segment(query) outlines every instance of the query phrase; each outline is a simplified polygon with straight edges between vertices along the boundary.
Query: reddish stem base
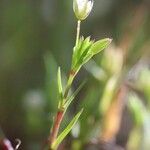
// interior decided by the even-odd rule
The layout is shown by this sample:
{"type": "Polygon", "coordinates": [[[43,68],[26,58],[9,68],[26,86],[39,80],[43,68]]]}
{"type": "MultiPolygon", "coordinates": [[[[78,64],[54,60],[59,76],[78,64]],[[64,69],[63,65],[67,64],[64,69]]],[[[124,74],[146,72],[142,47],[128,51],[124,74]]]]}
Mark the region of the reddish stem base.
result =
{"type": "Polygon", "coordinates": [[[50,137],[49,140],[51,146],[56,139],[59,131],[60,125],[62,121],[64,114],[64,112],[62,111],[58,111],[54,121],[54,125],[51,131],[50,137]]]}

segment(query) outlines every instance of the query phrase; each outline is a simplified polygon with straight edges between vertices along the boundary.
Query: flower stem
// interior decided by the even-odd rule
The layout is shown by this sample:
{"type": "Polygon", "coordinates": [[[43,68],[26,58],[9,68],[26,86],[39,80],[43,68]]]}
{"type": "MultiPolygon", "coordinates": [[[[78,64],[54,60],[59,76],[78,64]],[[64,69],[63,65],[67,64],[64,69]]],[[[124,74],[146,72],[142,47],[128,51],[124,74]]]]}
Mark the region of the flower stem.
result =
{"type": "Polygon", "coordinates": [[[81,21],[79,19],[77,22],[77,31],[76,38],[76,42],[75,46],[79,45],[78,44],[80,33],[80,29],[81,21]]]}
{"type": "MultiPolygon", "coordinates": [[[[58,135],[59,129],[64,116],[65,111],[63,110],[61,110],[59,109],[55,117],[55,118],[51,132],[49,138],[50,150],[52,146],[52,145],[55,141],[58,135]]],[[[64,102],[68,101],[67,100],[68,94],[72,84],[74,78],[76,74],[76,71],[71,70],[69,74],[67,85],[64,93],[63,98],[64,102]]],[[[77,46],[79,41],[80,31],[80,26],[81,22],[82,21],[78,20],[77,24],[77,28],[76,41],[76,45],[74,46],[77,46]]],[[[63,103],[62,104],[63,106],[63,103]]]]}

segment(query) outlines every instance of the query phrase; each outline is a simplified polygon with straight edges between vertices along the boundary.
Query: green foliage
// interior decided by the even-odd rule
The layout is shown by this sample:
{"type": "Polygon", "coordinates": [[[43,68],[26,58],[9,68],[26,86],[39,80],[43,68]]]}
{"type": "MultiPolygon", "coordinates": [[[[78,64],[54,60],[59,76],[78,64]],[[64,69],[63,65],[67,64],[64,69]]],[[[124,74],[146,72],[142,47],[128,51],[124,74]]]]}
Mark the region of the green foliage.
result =
{"type": "Polygon", "coordinates": [[[84,37],[81,37],[79,40],[78,45],[76,47],[75,46],[73,51],[72,66],[72,70],[76,71],[76,72],[87,62],[96,54],[102,51],[103,50],[108,47],[112,40],[108,38],[100,40],[96,42],[90,40],[90,37],[87,37],[85,40],[84,37]]]}
{"type": "Polygon", "coordinates": [[[65,104],[64,105],[65,110],[67,110],[67,109],[74,99],[75,97],[82,88],[84,86],[85,82],[82,82],[81,84],[71,96],[69,97],[68,98],[65,104]]]}
{"type": "MultiPolygon", "coordinates": [[[[61,103],[63,92],[65,92],[64,71],[68,70],[71,52],[74,36],[75,36],[72,28],[74,22],[70,8],[72,1],[57,1],[53,0],[35,1],[34,6],[32,1],[14,1],[10,2],[3,0],[1,3],[0,15],[1,13],[0,38],[1,47],[0,54],[0,122],[11,139],[11,129],[15,130],[15,135],[20,137],[23,144],[21,149],[39,149],[41,141],[44,135],[46,137],[53,119],[54,114],[57,110],[58,99],[61,103]],[[30,100],[30,98],[25,98],[27,93],[37,90],[35,97],[30,100]],[[42,106],[39,102],[38,96],[42,93],[42,106]],[[60,72],[56,76],[59,65],[63,67],[60,72]],[[43,54],[45,58],[46,73],[43,62],[43,54]],[[24,127],[19,130],[18,126],[24,127]],[[57,77],[59,79],[59,87],[58,85],[57,77]],[[58,89],[62,85],[62,88],[58,89]]],[[[149,68],[144,69],[145,64],[149,64],[149,51],[150,47],[149,34],[150,21],[148,5],[148,1],[141,1],[137,6],[137,1],[132,1],[132,7],[130,1],[125,1],[123,6],[120,1],[116,6],[116,1],[108,3],[97,0],[95,9],[91,19],[84,24],[84,30],[85,34],[94,33],[93,37],[97,37],[99,32],[101,35],[108,34],[114,37],[114,52],[109,51],[112,47],[106,51],[108,59],[105,58],[105,50],[104,55],[100,55],[95,59],[96,65],[92,65],[88,66],[88,71],[95,76],[97,80],[90,76],[90,84],[81,92],[80,99],[75,102],[76,107],[82,104],[81,108],[84,107],[85,112],[80,123],[80,134],[89,140],[94,137],[91,130],[96,129],[95,124],[95,116],[97,116],[98,128],[101,124],[101,117],[98,111],[99,101],[105,100],[106,106],[111,98],[110,94],[104,90],[109,81],[105,81],[113,74],[116,73],[121,64],[118,57],[117,48],[125,55],[124,64],[121,73],[123,76],[121,80],[124,80],[124,76],[128,76],[125,80],[129,77],[134,78],[130,80],[140,96],[137,103],[141,103],[136,106],[134,101],[130,101],[135,108],[131,111],[133,116],[137,113],[136,118],[141,118],[142,114],[142,108],[138,105],[142,105],[148,113],[150,109],[150,73],[149,68]],[[129,68],[132,73],[128,75],[129,68]],[[139,69],[141,72],[137,79],[139,69]],[[99,62],[104,59],[103,63],[99,62]],[[132,68],[136,69],[132,72],[132,68]],[[146,58],[148,62],[145,62],[146,58]]],[[[150,115],[148,114],[146,123],[144,123],[140,132],[142,139],[147,138],[149,143],[150,136],[148,136],[149,132],[150,123],[149,119],[150,115]]],[[[67,109],[72,102],[79,91],[77,86],[77,90],[73,93],[69,92],[65,106],[67,109]]],[[[75,88],[84,77],[86,71],[83,70],[80,77],[75,82],[75,88]]],[[[63,126],[68,118],[69,110],[66,114],[63,126]]],[[[149,150],[150,148],[144,149],[139,143],[139,147],[144,150],[149,150]]],[[[100,107],[101,111],[107,107],[100,107]]],[[[80,143],[84,143],[80,137],[80,143]]],[[[75,108],[70,111],[74,113],[75,108]]],[[[112,89],[112,96],[115,94],[112,89]]],[[[121,134],[125,129],[119,133],[121,134]]],[[[94,43],[93,40],[91,47],[94,43]]],[[[132,137],[136,140],[135,136],[132,137]]],[[[70,147],[67,148],[72,150],[70,147]]]]}
{"type": "Polygon", "coordinates": [[[59,145],[64,139],[68,134],[74,126],[78,120],[83,111],[83,109],[80,110],[82,111],[79,111],[71,121],[69,124],[64,130],[58,137],[52,145],[52,149],[54,150],[57,149],[57,148],[59,145]]]}
{"type": "Polygon", "coordinates": [[[61,76],[61,71],[59,66],[57,76],[58,87],[59,97],[59,104],[58,108],[61,109],[61,107],[63,104],[62,105],[63,101],[63,90],[61,76]]]}
{"type": "Polygon", "coordinates": [[[62,98],[63,92],[62,84],[61,77],[61,71],[59,66],[58,71],[57,78],[58,82],[58,86],[60,98],[62,98]]]}
{"type": "Polygon", "coordinates": [[[91,50],[92,55],[94,55],[100,52],[106,48],[108,47],[112,40],[113,39],[106,38],[101,40],[100,40],[96,42],[92,45],[91,50]]]}
{"type": "MultiPolygon", "coordinates": [[[[103,49],[107,48],[111,41],[111,39],[105,38],[107,39],[100,40],[96,42],[90,40],[90,37],[87,37],[85,40],[82,36],[79,40],[79,41],[75,47],[74,48],[72,59],[72,67],[70,73],[65,91],[63,96],[63,90],[61,78],[61,72],[59,67],[58,70],[57,77],[59,96],[59,100],[58,109],[64,111],[64,113],[66,112],[68,107],[71,103],[82,86],[79,87],[73,95],[69,97],[68,94],[71,87],[71,85],[75,76],[81,67],[96,54],[103,50],[103,49]],[[73,71],[73,75],[72,73],[73,71]]],[[[65,136],[67,135],[76,121],[77,121],[76,118],[78,119],[80,112],[72,121],[69,125],[64,131],[58,138],[58,139],[53,142],[55,143],[52,143],[53,147],[56,149],[65,136]]]]}
{"type": "MultiPolygon", "coordinates": [[[[73,83],[74,78],[82,66],[91,59],[94,55],[98,53],[104,49],[108,47],[112,40],[107,38],[96,42],[90,40],[90,37],[87,37],[85,40],[84,37],[79,38],[80,36],[80,21],[78,21],[77,25],[77,29],[76,44],[73,50],[72,63],[71,69],[69,75],[67,83],[66,88],[63,95],[63,89],[61,80],[61,76],[60,67],[58,70],[57,80],[58,84],[59,98],[59,102],[58,107],[59,111],[62,110],[64,115],[66,111],[80,89],[82,87],[79,87],[73,95],[69,97],[69,91],[71,87],[72,81],[73,83]]],[[[59,130],[59,125],[57,130],[56,130],[52,128],[52,134],[53,132],[51,139],[52,137],[52,143],[50,143],[52,148],[55,149],[56,149],[61,142],[70,131],[75,123],[78,119],[81,114],[82,111],[81,110],[75,117],[60,136],[57,138],[57,133],[59,132],[55,132],[59,130]],[[53,137],[53,135],[56,135],[56,136],[53,137]]],[[[91,1],[85,1],[92,6],[90,7],[92,8],[93,3],[92,5],[91,1]]],[[[57,128],[57,120],[55,123],[54,121],[54,123],[57,128]]],[[[60,124],[62,119],[60,120],[58,120],[58,122],[60,121],[60,124]]],[[[82,7],[82,4],[78,4],[81,5],[82,7]]]]}

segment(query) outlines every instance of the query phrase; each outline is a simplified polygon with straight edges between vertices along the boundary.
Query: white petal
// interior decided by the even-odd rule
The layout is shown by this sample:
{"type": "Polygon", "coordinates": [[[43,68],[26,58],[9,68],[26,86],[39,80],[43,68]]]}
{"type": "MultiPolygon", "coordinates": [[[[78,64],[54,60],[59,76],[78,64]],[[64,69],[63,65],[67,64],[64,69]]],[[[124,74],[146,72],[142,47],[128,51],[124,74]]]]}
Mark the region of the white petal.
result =
{"type": "Polygon", "coordinates": [[[93,1],[89,1],[87,5],[87,9],[89,13],[90,12],[93,6],[93,1]]]}
{"type": "Polygon", "coordinates": [[[87,1],[88,0],[77,0],[77,3],[79,11],[83,11],[86,5],[87,1]]]}

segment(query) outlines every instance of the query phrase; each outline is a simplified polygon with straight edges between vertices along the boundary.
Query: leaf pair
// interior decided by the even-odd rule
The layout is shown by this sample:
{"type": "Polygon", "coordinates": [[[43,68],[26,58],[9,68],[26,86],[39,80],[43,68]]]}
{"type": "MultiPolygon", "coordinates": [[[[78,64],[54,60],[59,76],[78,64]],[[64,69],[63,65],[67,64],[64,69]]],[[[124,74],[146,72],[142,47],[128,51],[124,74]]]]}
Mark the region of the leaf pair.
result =
{"type": "Polygon", "coordinates": [[[72,62],[72,70],[77,71],[88,61],[96,54],[103,50],[103,49],[107,48],[109,44],[110,44],[112,40],[108,38],[103,39],[96,42],[90,40],[90,37],[87,37],[85,40],[82,36],[79,40],[78,45],[75,47],[74,48],[72,62]]]}

